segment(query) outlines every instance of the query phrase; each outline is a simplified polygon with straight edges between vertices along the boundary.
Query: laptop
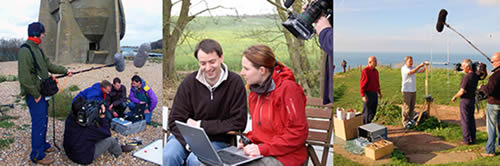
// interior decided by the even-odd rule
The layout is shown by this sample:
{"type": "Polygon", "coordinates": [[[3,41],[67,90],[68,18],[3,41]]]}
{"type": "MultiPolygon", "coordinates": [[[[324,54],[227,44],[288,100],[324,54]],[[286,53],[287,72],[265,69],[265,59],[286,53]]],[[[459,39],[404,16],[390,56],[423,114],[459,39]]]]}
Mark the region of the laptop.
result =
{"type": "Polygon", "coordinates": [[[234,146],[232,146],[216,151],[212,145],[210,141],[203,128],[195,127],[179,121],[175,121],[178,128],[187,144],[189,144],[191,151],[196,154],[198,158],[202,163],[215,166],[238,165],[244,164],[264,157],[260,155],[259,156],[251,157],[244,154],[243,150],[239,149],[234,146]]]}

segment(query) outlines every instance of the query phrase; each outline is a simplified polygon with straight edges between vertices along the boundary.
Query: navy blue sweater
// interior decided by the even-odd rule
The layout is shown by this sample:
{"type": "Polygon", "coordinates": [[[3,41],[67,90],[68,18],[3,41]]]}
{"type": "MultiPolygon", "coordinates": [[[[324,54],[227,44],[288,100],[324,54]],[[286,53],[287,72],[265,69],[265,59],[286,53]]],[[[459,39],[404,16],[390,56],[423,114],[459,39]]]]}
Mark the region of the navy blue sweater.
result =
{"type": "Polygon", "coordinates": [[[84,127],[77,124],[75,118],[74,120],[70,113],[65,122],[64,140],[63,145],[65,152],[69,159],[76,163],[81,164],[90,164],[94,160],[95,144],[100,141],[106,138],[111,136],[110,128],[108,120],[104,118],[100,120],[100,124],[98,125],[95,124],[87,127],[84,127]]]}
{"type": "Polygon", "coordinates": [[[324,28],[319,34],[319,42],[321,46],[321,48],[327,53],[326,64],[325,62],[326,70],[324,76],[324,87],[325,87],[323,96],[323,104],[333,103],[333,77],[335,65],[334,67],[333,62],[333,28],[324,28]]]}

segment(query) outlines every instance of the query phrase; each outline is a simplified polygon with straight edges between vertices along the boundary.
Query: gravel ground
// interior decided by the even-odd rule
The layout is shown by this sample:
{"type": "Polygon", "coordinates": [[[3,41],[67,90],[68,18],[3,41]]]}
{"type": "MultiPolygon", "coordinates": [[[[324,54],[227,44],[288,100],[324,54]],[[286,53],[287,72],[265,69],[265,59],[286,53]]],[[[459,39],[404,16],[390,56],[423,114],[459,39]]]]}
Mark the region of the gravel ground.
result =
{"type": "MultiPolygon", "coordinates": [[[[6,115],[17,117],[19,118],[8,120],[15,125],[7,129],[0,127],[0,139],[11,138],[15,141],[8,146],[0,149],[0,165],[29,165],[33,163],[29,160],[29,155],[31,148],[31,119],[27,108],[24,101],[17,96],[19,93],[19,82],[6,82],[0,83],[0,104],[10,104],[19,101],[15,108],[5,112],[6,115]]],[[[118,72],[113,68],[108,68],[75,75],[70,78],[63,78],[58,80],[61,86],[68,87],[71,85],[77,85],[80,89],[84,89],[101,80],[106,79],[111,82],[113,78],[117,76],[121,78],[123,84],[130,88],[131,77],[136,74],[147,80],[149,85],[155,92],[159,99],[159,103],[153,113],[153,121],[161,123],[162,104],[162,76],[161,63],[147,63],[143,68],[135,68],[131,61],[126,61],[127,68],[122,72],[118,72]]],[[[122,154],[120,157],[116,158],[108,153],[106,153],[94,161],[92,165],[155,165],[137,158],[133,157],[131,153],[122,154]]],[[[132,138],[138,138],[142,140],[145,145],[162,138],[162,132],[161,125],[156,128],[148,125],[145,131],[127,136],[123,136],[113,131],[112,132],[113,137],[117,137],[120,143],[130,142],[132,138]]],[[[0,74],[5,75],[17,75],[17,62],[0,62],[0,74]]],[[[53,156],[56,160],[53,165],[78,165],[69,160],[63,151],[47,154],[53,156]]],[[[62,144],[64,128],[64,121],[60,120],[56,120],[56,142],[62,149],[62,144]]],[[[65,66],[74,71],[90,68],[98,65],[82,64],[72,64],[65,66]]],[[[47,136],[47,141],[52,144],[52,118],[49,118],[49,122],[47,136]]],[[[140,146],[137,149],[144,147],[140,146]]]]}

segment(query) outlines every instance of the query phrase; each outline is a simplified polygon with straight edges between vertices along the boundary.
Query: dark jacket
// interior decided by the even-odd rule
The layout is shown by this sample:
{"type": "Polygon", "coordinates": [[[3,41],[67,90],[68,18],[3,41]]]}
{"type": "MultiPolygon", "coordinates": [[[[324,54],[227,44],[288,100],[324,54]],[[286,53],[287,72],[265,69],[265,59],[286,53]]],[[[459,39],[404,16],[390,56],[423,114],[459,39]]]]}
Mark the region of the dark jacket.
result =
{"type": "Polygon", "coordinates": [[[229,131],[241,131],[245,130],[248,112],[246,91],[242,80],[240,76],[226,69],[227,79],[211,91],[208,87],[196,79],[198,71],[191,74],[186,77],[179,86],[174,99],[172,109],[169,115],[168,124],[170,130],[184,147],[186,143],[175,124],[175,120],[183,122],[187,122],[188,118],[196,120],[201,120],[201,126],[205,131],[211,141],[220,141],[229,143],[235,136],[225,134],[229,131]]]}
{"type": "Polygon", "coordinates": [[[500,67],[498,67],[493,70],[493,74],[490,77],[486,86],[482,86],[480,90],[481,91],[483,91],[488,97],[487,102],[490,104],[500,105],[500,67]]]}
{"type": "Polygon", "coordinates": [[[324,52],[328,55],[326,58],[325,65],[324,80],[324,87],[325,87],[323,95],[323,104],[333,103],[333,79],[334,69],[335,67],[333,63],[333,28],[329,27],[331,28],[326,28],[322,30],[319,34],[319,42],[324,52]]]}
{"type": "Polygon", "coordinates": [[[79,98],[77,97],[82,97],[86,99],[87,100],[93,100],[104,101],[105,95],[105,94],[102,90],[100,86],[100,83],[95,83],[90,87],[85,89],[77,94],[74,99],[79,98]]]}
{"type": "Polygon", "coordinates": [[[28,48],[23,47],[19,49],[17,56],[18,56],[18,74],[21,92],[20,96],[28,95],[28,94],[37,99],[40,95],[40,88],[41,80],[39,78],[44,79],[49,77],[49,72],[57,74],[62,74],[67,73],[67,69],[65,67],[53,64],[49,60],[47,56],[43,57],[38,45],[34,41],[27,40],[26,43],[31,49],[33,52],[36,60],[41,70],[36,70],[35,67],[32,55],[28,48]]]}
{"type": "Polygon", "coordinates": [[[105,103],[108,105],[114,104],[112,105],[117,106],[121,104],[122,103],[127,102],[127,96],[126,87],[122,84],[119,90],[117,90],[113,87],[111,91],[105,99],[105,103]]]}
{"type": "Polygon", "coordinates": [[[65,122],[64,138],[63,145],[65,152],[69,159],[76,163],[81,164],[90,164],[94,160],[95,146],[96,143],[106,138],[111,136],[109,122],[106,118],[100,119],[99,125],[93,125],[86,127],[81,126],[77,124],[75,120],[70,113],[65,122]]]}

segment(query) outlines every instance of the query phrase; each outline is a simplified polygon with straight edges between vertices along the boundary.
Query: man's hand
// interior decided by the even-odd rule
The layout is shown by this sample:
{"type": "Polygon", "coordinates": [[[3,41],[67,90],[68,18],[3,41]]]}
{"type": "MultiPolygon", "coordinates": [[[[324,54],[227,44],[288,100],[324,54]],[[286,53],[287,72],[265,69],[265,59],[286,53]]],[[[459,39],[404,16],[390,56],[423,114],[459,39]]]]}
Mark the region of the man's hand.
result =
{"type": "Polygon", "coordinates": [[[108,110],[112,110],[113,106],[113,104],[111,104],[108,108],[108,110]]]}
{"type": "Polygon", "coordinates": [[[112,112],[113,116],[114,117],[118,117],[118,114],[116,112],[112,112]]]}
{"type": "Polygon", "coordinates": [[[146,114],[150,113],[149,109],[147,109],[143,112],[146,114]]]}
{"type": "Polygon", "coordinates": [[[187,120],[187,124],[191,126],[200,127],[200,121],[198,121],[194,120],[190,118],[187,120]]]}
{"type": "Polygon", "coordinates": [[[104,118],[105,116],[105,107],[103,103],[101,106],[101,109],[99,110],[100,118],[104,118]]]}
{"type": "Polygon", "coordinates": [[[383,96],[380,92],[379,94],[379,98],[382,99],[383,96]]]}
{"type": "Polygon", "coordinates": [[[455,102],[457,97],[455,96],[450,100],[453,102],[455,102]]]}
{"type": "Polygon", "coordinates": [[[37,104],[41,99],[41,96],[40,96],[36,99],[34,99],[37,104]]]}
{"type": "Polygon", "coordinates": [[[72,77],[72,73],[74,73],[70,70],[68,70],[67,73],[68,76],[71,77],[72,77]]]}
{"type": "Polygon", "coordinates": [[[364,97],[362,97],[363,104],[364,103],[368,102],[367,101],[367,99],[365,95],[364,97]]]}
{"type": "Polygon", "coordinates": [[[316,25],[314,27],[315,29],[317,34],[319,35],[323,29],[331,27],[330,23],[329,23],[328,19],[325,18],[327,17],[321,16],[320,16],[316,22],[316,25]]]}
{"type": "Polygon", "coordinates": [[[241,140],[240,140],[238,144],[237,148],[240,149],[244,148],[244,145],[241,140]]]}
{"type": "Polygon", "coordinates": [[[252,156],[256,156],[260,155],[260,151],[258,145],[254,144],[250,144],[246,146],[243,149],[243,150],[246,155],[252,156]]]}
{"type": "Polygon", "coordinates": [[[142,101],[140,101],[139,104],[146,104],[146,102],[142,101]]]}

